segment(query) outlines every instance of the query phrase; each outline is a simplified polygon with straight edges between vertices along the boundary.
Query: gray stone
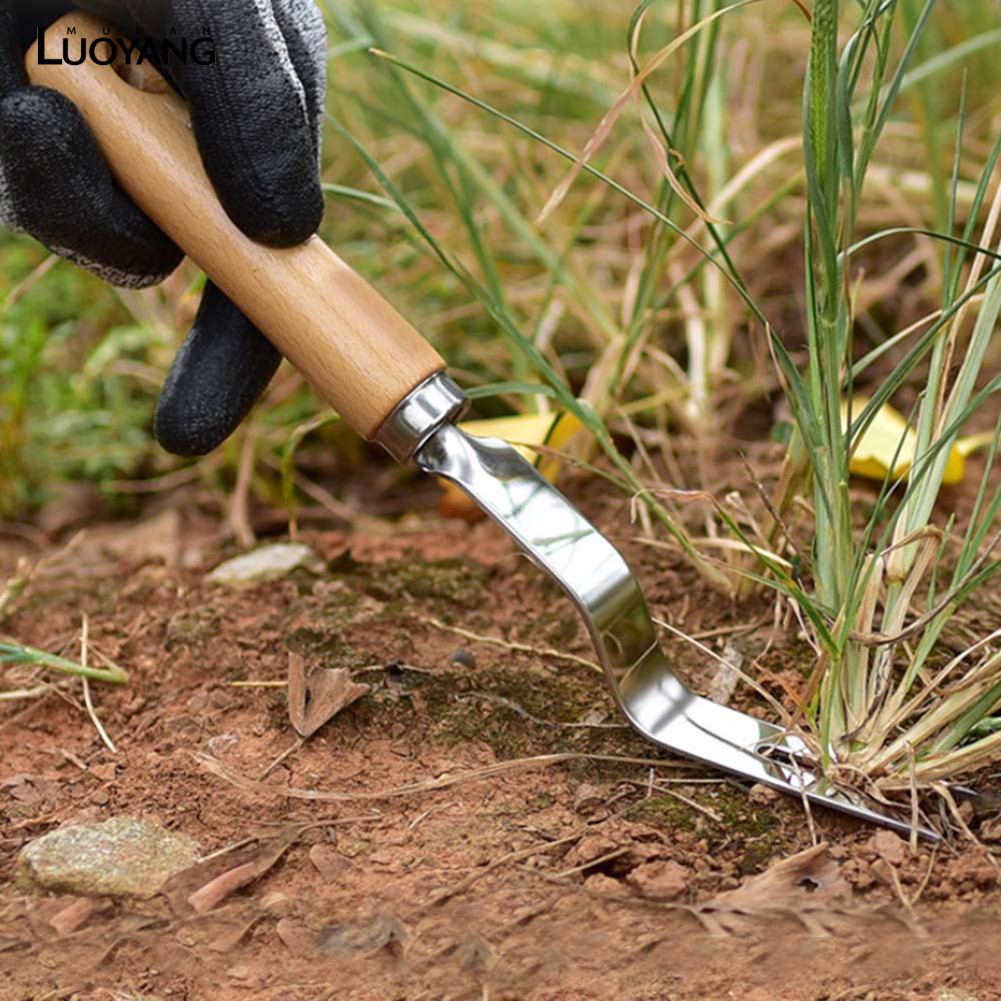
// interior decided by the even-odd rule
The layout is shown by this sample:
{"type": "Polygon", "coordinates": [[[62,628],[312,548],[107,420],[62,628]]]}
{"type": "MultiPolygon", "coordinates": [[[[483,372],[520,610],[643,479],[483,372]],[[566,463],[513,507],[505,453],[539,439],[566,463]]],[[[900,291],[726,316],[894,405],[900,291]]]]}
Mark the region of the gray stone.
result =
{"type": "Polygon", "coordinates": [[[195,863],[200,858],[200,845],[189,836],[172,832],[153,822],[123,815],[101,823],[72,825],[58,829],[32,842],[21,851],[18,864],[17,883],[26,888],[36,888],[84,896],[109,896],[147,899],[156,895],[169,877],[195,863]]]}
{"type": "Polygon", "coordinates": [[[317,553],[307,545],[290,543],[267,545],[220,564],[207,577],[208,582],[231,587],[247,587],[280,579],[300,568],[314,574],[322,573],[325,565],[317,553]]]}

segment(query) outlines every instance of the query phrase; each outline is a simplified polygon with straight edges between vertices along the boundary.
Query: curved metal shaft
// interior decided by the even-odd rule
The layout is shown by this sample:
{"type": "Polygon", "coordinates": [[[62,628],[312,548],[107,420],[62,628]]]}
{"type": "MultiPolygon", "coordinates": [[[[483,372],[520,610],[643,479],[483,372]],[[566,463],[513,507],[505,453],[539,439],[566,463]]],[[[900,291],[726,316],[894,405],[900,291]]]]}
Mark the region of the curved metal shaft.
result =
{"type": "MultiPolygon", "coordinates": [[[[427,397],[443,401],[438,429],[429,432],[428,420],[420,421],[420,441],[412,455],[422,471],[454,482],[514,539],[527,556],[563,587],[586,623],[615,701],[632,726],[649,739],[671,750],[750,780],[869,821],[909,832],[908,822],[877,812],[817,774],[806,758],[806,744],[776,726],[695,695],[676,677],[661,649],[645,599],[632,572],[622,555],[570,502],[512,447],[501,440],[470,437],[447,421],[446,404],[454,411],[453,397],[438,386],[427,397]]],[[[403,421],[397,421],[391,438],[399,441],[403,421]]],[[[937,838],[935,832],[920,829],[922,836],[937,838]]],[[[405,410],[414,413],[412,402],[405,410]]]]}

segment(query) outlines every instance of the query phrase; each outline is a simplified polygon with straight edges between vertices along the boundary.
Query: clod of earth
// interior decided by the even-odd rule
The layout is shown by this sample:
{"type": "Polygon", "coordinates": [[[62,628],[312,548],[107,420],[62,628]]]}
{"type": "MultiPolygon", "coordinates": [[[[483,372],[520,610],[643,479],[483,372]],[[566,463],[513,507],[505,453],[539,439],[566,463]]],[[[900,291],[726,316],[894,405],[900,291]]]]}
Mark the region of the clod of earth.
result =
{"type": "Polygon", "coordinates": [[[679,863],[668,861],[651,861],[637,867],[627,876],[627,882],[645,896],[654,899],[668,901],[679,899],[686,893],[688,886],[688,871],[679,863]]]}
{"type": "Polygon", "coordinates": [[[581,783],[575,792],[573,807],[575,812],[584,815],[591,813],[603,804],[608,795],[600,787],[587,783],[581,783]]]}
{"type": "Polygon", "coordinates": [[[309,849],[309,859],[320,875],[325,881],[332,884],[344,876],[345,872],[350,866],[350,862],[331,844],[316,844],[309,849]]]}
{"type": "Polygon", "coordinates": [[[996,842],[1001,841],[1001,818],[994,818],[983,823],[979,832],[980,840],[988,842],[996,842]]]}
{"type": "Polygon", "coordinates": [[[42,889],[84,896],[106,896],[148,899],[156,895],[170,877],[194,864],[201,854],[200,845],[189,836],[169,831],[156,823],[138,818],[125,816],[112,818],[102,823],[72,825],[58,829],[32,842],[22,850],[18,864],[17,883],[25,890],[42,889]]]}
{"type": "Polygon", "coordinates": [[[250,587],[280,579],[300,569],[316,575],[322,574],[326,566],[320,556],[309,546],[302,544],[274,544],[264,546],[220,564],[207,577],[207,582],[232,587],[250,587]]]}
{"type": "Polygon", "coordinates": [[[872,850],[889,864],[895,866],[900,866],[904,861],[906,854],[907,847],[904,841],[894,833],[890,831],[881,830],[876,832],[872,837],[870,843],[872,850]]]}

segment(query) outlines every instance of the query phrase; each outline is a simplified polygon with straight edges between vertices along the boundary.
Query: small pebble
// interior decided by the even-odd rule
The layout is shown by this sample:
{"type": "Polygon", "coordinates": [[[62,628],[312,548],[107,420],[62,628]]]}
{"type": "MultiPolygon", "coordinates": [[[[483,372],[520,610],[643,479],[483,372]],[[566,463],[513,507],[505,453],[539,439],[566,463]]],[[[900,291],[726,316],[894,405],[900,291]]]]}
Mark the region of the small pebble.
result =
{"type": "Polygon", "coordinates": [[[476,657],[469,651],[461,648],[454,651],[450,656],[449,661],[451,665],[469,670],[473,670],[477,667],[476,657]]]}
{"type": "Polygon", "coordinates": [[[748,795],[749,802],[753,805],[758,806],[771,806],[778,802],[780,798],[780,793],[776,790],[760,783],[755,783],[750,789],[748,795]]]}
{"type": "Polygon", "coordinates": [[[303,544],[273,544],[261,547],[246,554],[227,561],[215,568],[207,577],[208,582],[233,587],[248,587],[282,578],[300,568],[318,576],[325,570],[325,564],[315,551],[303,544]]]}

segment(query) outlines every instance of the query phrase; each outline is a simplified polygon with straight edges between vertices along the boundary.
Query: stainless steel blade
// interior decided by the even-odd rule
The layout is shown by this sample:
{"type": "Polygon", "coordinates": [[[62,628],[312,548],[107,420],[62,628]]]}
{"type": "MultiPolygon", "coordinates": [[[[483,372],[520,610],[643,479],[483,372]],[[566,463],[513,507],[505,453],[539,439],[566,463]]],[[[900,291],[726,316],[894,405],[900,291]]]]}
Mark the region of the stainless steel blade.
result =
{"type": "MultiPolygon", "coordinates": [[[[697,696],[676,677],[662,651],[643,595],[629,566],[615,547],[554,487],[505,441],[472,437],[448,423],[426,439],[413,458],[424,472],[453,481],[514,539],[529,558],[561,585],[586,622],[615,701],[632,725],[647,738],[675,752],[823,806],[907,833],[909,822],[871,809],[865,802],[817,775],[806,760],[807,745],[774,725],[697,696]]],[[[920,835],[937,840],[937,833],[921,827],[920,835]]]]}

